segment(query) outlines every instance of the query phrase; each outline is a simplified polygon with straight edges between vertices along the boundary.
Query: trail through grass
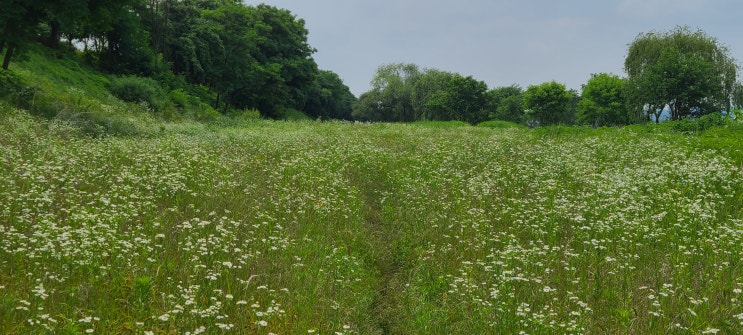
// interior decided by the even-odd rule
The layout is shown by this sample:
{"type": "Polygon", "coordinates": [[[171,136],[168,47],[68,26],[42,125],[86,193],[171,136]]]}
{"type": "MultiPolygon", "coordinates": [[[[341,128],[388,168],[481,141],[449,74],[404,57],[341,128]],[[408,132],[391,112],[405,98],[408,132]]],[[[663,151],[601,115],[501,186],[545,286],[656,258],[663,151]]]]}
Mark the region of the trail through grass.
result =
{"type": "Polygon", "coordinates": [[[0,329],[2,334],[272,334],[655,334],[743,333],[743,282],[740,263],[743,258],[743,176],[739,164],[712,147],[715,142],[659,131],[644,132],[637,128],[562,133],[513,128],[443,127],[380,124],[256,122],[242,127],[222,127],[193,124],[163,124],[162,130],[147,137],[84,137],[60,122],[39,120],[4,107],[0,119],[0,288],[0,329]]]}

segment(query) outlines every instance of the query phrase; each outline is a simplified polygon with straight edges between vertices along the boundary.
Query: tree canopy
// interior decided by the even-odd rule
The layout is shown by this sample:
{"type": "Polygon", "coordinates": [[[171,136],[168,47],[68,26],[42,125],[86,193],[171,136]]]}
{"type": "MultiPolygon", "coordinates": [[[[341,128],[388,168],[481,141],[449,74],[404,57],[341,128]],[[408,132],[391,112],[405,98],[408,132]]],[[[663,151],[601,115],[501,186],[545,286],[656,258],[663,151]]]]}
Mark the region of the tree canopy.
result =
{"type": "Polygon", "coordinates": [[[524,113],[522,97],[523,95],[523,89],[517,85],[513,85],[495,88],[491,90],[487,93],[489,116],[490,119],[507,121],[517,123],[521,123],[524,118],[524,113]]]}
{"type": "Polygon", "coordinates": [[[466,77],[459,74],[447,72],[435,69],[426,69],[422,70],[415,64],[394,63],[379,67],[371,83],[372,89],[361,96],[354,108],[353,118],[365,120],[380,121],[396,121],[407,122],[425,120],[438,120],[442,121],[457,120],[476,123],[487,120],[487,86],[484,82],[476,80],[471,76],[466,77]]]}
{"type": "Polygon", "coordinates": [[[217,95],[215,107],[225,111],[229,108],[260,110],[264,116],[281,117],[282,110],[295,109],[316,117],[350,117],[353,96],[337,75],[320,71],[312,56],[315,51],[308,43],[308,31],[303,20],[295,17],[290,11],[263,4],[249,7],[238,0],[66,0],[59,1],[41,0],[26,1],[0,0],[0,51],[6,50],[3,64],[6,69],[13,55],[35,41],[44,40],[49,47],[58,47],[63,38],[71,45],[79,45],[90,62],[111,73],[119,74],[161,77],[166,73],[181,77],[191,84],[206,86],[217,95]]]}
{"type": "Polygon", "coordinates": [[[436,112],[429,103],[433,96],[439,92],[445,91],[449,82],[455,75],[454,73],[433,69],[427,69],[416,81],[413,85],[412,90],[412,103],[416,116],[416,120],[429,120],[440,119],[442,116],[434,114],[436,112]]]}
{"type": "Polygon", "coordinates": [[[454,120],[459,120],[474,124],[484,121],[488,119],[487,106],[487,86],[484,82],[476,80],[471,76],[465,77],[456,73],[445,83],[445,87],[432,95],[426,105],[426,108],[433,111],[434,119],[447,121],[454,120]]]}
{"type": "Polygon", "coordinates": [[[578,104],[576,113],[578,123],[593,125],[594,127],[612,125],[621,125],[629,123],[629,117],[625,107],[625,79],[613,74],[603,73],[593,74],[586,84],[582,88],[581,96],[582,98],[578,104]]]}
{"type": "Polygon", "coordinates": [[[667,107],[674,121],[690,116],[697,116],[730,109],[734,91],[737,73],[737,66],[728,49],[700,30],[692,31],[687,27],[678,27],[668,32],[650,32],[639,35],[630,45],[624,66],[628,76],[628,102],[632,108],[655,114],[656,122],[662,111],[667,107]]]}
{"type": "Polygon", "coordinates": [[[565,124],[618,125],[659,119],[666,110],[673,120],[740,108],[743,103],[743,88],[737,80],[738,65],[726,47],[702,31],[679,27],[667,32],[640,33],[629,46],[624,65],[627,77],[603,73],[592,75],[579,94],[555,81],[530,86],[525,90],[516,85],[488,89],[485,82],[457,73],[420,67],[416,64],[394,63],[380,66],[372,78],[370,90],[356,98],[336,73],[319,69],[312,56],[316,50],[309,45],[305,22],[287,10],[263,4],[250,6],[238,0],[0,0],[0,51],[3,69],[7,69],[12,59],[35,42],[42,42],[52,48],[80,48],[79,54],[90,63],[113,74],[156,78],[171,91],[179,89],[173,82],[184,82],[207,92],[208,102],[220,111],[255,109],[265,116],[274,118],[300,111],[313,118],[406,122],[425,120],[459,120],[475,124],[489,119],[538,125],[565,124]]]}
{"type": "Polygon", "coordinates": [[[0,0],[0,34],[0,53],[5,49],[5,54],[2,60],[2,68],[7,70],[10,62],[13,56],[17,51],[33,41],[40,34],[39,24],[45,20],[48,11],[52,6],[54,2],[45,0],[24,1],[18,0],[0,0]]]}
{"type": "Polygon", "coordinates": [[[743,105],[743,90],[737,80],[737,63],[729,54],[728,49],[701,31],[692,31],[684,26],[667,33],[652,32],[640,34],[630,46],[625,63],[627,78],[605,73],[593,74],[579,93],[555,81],[529,86],[525,91],[516,85],[495,88],[489,91],[484,83],[469,76],[433,69],[421,69],[414,64],[391,64],[380,67],[374,77],[371,90],[363,94],[354,107],[353,116],[358,119],[381,121],[455,120],[477,123],[486,120],[499,120],[536,125],[569,124],[588,124],[593,126],[622,125],[648,121],[652,114],[657,121],[663,111],[669,111],[672,119],[677,120],[689,117],[697,117],[713,112],[727,110],[743,105]]]}
{"type": "Polygon", "coordinates": [[[338,75],[332,71],[320,70],[316,79],[307,98],[305,106],[302,110],[311,117],[323,119],[339,119],[352,120],[351,112],[356,98],[338,75]]]}
{"type": "Polygon", "coordinates": [[[526,112],[526,116],[529,121],[539,125],[572,124],[572,104],[577,98],[577,94],[567,90],[564,84],[552,81],[536,85],[532,85],[528,87],[523,96],[523,106],[526,112]]]}

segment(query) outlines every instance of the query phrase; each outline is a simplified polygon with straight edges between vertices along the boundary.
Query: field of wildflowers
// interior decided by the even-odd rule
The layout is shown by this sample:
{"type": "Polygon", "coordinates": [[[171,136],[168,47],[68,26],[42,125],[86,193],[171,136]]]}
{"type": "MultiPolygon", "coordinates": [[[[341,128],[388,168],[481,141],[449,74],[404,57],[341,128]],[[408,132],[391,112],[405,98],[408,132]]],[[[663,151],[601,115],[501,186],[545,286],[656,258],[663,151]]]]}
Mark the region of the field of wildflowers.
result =
{"type": "Polygon", "coordinates": [[[256,122],[240,128],[169,123],[146,137],[83,137],[61,122],[37,120],[22,112],[4,108],[0,118],[0,334],[348,334],[684,334],[743,333],[743,170],[718,151],[700,149],[692,137],[638,128],[591,131],[569,136],[529,130],[390,124],[256,122]]]}

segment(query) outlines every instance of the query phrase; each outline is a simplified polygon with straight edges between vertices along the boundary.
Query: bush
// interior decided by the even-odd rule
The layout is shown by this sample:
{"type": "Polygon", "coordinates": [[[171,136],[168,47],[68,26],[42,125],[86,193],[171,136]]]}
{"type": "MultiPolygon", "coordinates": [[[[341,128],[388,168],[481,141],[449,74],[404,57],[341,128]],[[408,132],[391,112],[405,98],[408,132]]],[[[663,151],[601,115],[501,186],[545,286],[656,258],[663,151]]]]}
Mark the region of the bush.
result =
{"type": "Polygon", "coordinates": [[[243,121],[252,120],[256,120],[261,119],[261,115],[259,110],[255,109],[245,108],[247,109],[229,109],[227,116],[236,120],[243,121]]]}
{"type": "Polygon", "coordinates": [[[417,121],[412,123],[412,124],[433,127],[449,128],[450,127],[463,127],[470,126],[470,124],[466,122],[462,121],[417,121]]]}
{"type": "Polygon", "coordinates": [[[694,134],[698,134],[714,127],[720,127],[725,126],[726,121],[723,117],[721,113],[713,113],[705,115],[692,119],[685,119],[671,123],[670,128],[676,132],[694,134]]]}
{"type": "Polygon", "coordinates": [[[198,106],[195,106],[189,116],[195,120],[205,122],[212,122],[217,120],[223,116],[216,110],[207,104],[202,103],[198,106]]]}
{"type": "Polygon", "coordinates": [[[22,90],[23,90],[24,86],[20,78],[11,71],[0,71],[0,97],[6,97],[14,94],[22,90]]]}
{"type": "Polygon", "coordinates": [[[111,93],[123,101],[135,103],[145,103],[150,108],[154,110],[159,111],[167,105],[168,99],[158,82],[150,78],[139,77],[135,76],[127,76],[115,79],[111,85],[111,93]]]}
{"type": "Polygon", "coordinates": [[[46,108],[48,104],[45,99],[39,99],[41,92],[39,88],[25,84],[20,76],[10,71],[0,71],[0,98],[3,98],[16,107],[29,110],[29,111],[34,112],[41,111],[41,113],[36,113],[48,117],[53,117],[54,115],[49,115],[49,108],[46,108]]]}
{"type": "Polygon", "coordinates": [[[519,124],[507,121],[497,120],[492,120],[490,121],[485,121],[478,124],[477,125],[478,127],[497,128],[526,128],[526,126],[519,124]]]}
{"type": "Polygon", "coordinates": [[[304,121],[311,120],[311,118],[301,111],[291,108],[285,107],[287,108],[280,108],[278,112],[279,116],[278,118],[280,119],[292,121],[304,121]]]}
{"type": "Polygon", "coordinates": [[[110,135],[117,136],[142,136],[148,133],[148,129],[142,126],[134,118],[128,118],[118,115],[106,115],[95,113],[72,113],[62,112],[52,121],[55,122],[65,124],[77,130],[82,134],[94,137],[101,137],[110,135]]]}
{"type": "Polygon", "coordinates": [[[189,96],[183,89],[175,89],[168,94],[169,99],[176,107],[180,108],[185,109],[191,105],[190,101],[189,96]]]}
{"type": "Polygon", "coordinates": [[[152,132],[152,122],[141,120],[147,116],[140,113],[146,111],[147,107],[132,108],[132,106],[125,106],[121,101],[114,105],[104,104],[99,100],[88,96],[86,92],[71,88],[66,94],[55,97],[50,104],[55,113],[52,122],[57,122],[68,126],[77,129],[80,133],[95,137],[112,135],[117,136],[141,136],[152,132]]]}

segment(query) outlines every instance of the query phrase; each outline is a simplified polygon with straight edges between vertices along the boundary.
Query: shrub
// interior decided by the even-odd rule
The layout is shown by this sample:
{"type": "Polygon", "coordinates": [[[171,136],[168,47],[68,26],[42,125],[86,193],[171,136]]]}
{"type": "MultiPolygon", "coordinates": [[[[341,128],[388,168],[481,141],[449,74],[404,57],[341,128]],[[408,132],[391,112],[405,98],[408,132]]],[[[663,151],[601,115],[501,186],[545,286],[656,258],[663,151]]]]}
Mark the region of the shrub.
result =
{"type": "Polygon", "coordinates": [[[169,99],[176,107],[184,109],[191,105],[190,101],[189,96],[183,89],[175,89],[168,94],[169,99]]]}
{"type": "Polygon", "coordinates": [[[413,124],[418,125],[422,125],[432,127],[440,127],[444,128],[455,127],[461,127],[470,126],[470,124],[466,122],[462,121],[415,121],[417,122],[413,122],[413,124]]]}
{"type": "Polygon", "coordinates": [[[168,97],[166,96],[158,82],[150,78],[131,76],[116,78],[111,85],[111,93],[123,101],[137,103],[143,103],[147,104],[149,108],[159,111],[167,104],[168,97]]]}
{"type": "Polygon", "coordinates": [[[292,121],[302,121],[311,120],[311,118],[301,111],[291,108],[285,107],[287,108],[280,108],[278,112],[279,116],[278,118],[280,119],[292,121]]]}
{"type": "Polygon", "coordinates": [[[42,110],[42,113],[36,113],[49,117],[54,115],[48,115],[48,108],[46,108],[46,99],[41,99],[41,101],[37,101],[41,92],[39,88],[25,84],[20,76],[10,71],[0,71],[0,98],[4,98],[10,103],[17,107],[34,112],[37,110],[42,110]],[[43,102],[37,106],[36,106],[38,102],[43,102]]]}
{"type": "Polygon", "coordinates": [[[29,110],[32,114],[49,119],[57,116],[60,110],[66,107],[65,103],[58,101],[58,98],[38,89],[33,89],[33,94],[27,100],[25,99],[18,105],[29,110]]]}
{"type": "Polygon", "coordinates": [[[193,111],[190,116],[194,119],[198,121],[207,122],[212,122],[218,119],[223,116],[219,112],[206,104],[202,103],[194,108],[193,107],[193,111]]]}
{"type": "Polygon", "coordinates": [[[527,128],[523,125],[507,121],[497,120],[492,120],[490,121],[485,121],[478,124],[477,125],[478,127],[497,128],[527,128]]]}
{"type": "Polygon", "coordinates": [[[682,133],[690,133],[697,134],[714,127],[721,127],[725,125],[726,120],[722,117],[721,113],[713,113],[704,115],[697,118],[689,119],[685,119],[671,123],[671,130],[682,133]]]}
{"type": "Polygon", "coordinates": [[[81,133],[92,137],[115,136],[143,136],[153,132],[153,128],[152,124],[143,119],[144,115],[138,115],[136,118],[129,114],[131,112],[107,105],[102,105],[95,101],[83,103],[71,103],[60,100],[53,102],[57,112],[52,121],[64,124],[68,126],[76,129],[81,133]]]}
{"type": "Polygon", "coordinates": [[[23,90],[24,86],[20,78],[11,71],[0,71],[0,97],[4,97],[9,96],[17,92],[23,90]]]}
{"type": "Polygon", "coordinates": [[[243,109],[230,109],[227,115],[231,118],[242,121],[249,120],[256,120],[261,119],[261,113],[256,109],[247,108],[243,109]]]}

